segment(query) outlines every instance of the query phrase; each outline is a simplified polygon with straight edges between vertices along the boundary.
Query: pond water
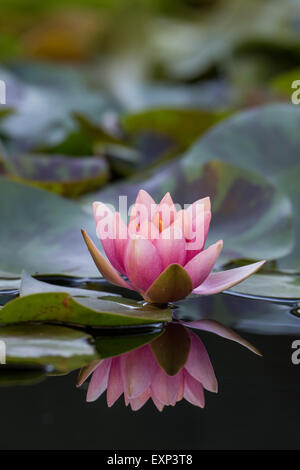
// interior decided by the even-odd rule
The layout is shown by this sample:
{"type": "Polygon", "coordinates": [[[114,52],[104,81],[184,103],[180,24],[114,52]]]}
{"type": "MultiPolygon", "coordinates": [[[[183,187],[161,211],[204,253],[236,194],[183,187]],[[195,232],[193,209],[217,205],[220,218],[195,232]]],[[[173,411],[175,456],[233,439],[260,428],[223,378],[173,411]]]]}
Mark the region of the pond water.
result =
{"type": "MultiPolygon", "coordinates": [[[[174,310],[176,318],[191,320],[209,318],[231,327],[262,352],[262,358],[236,343],[205,331],[197,331],[210,356],[220,389],[217,394],[205,391],[205,409],[199,408],[182,399],[174,407],[168,406],[160,413],[150,400],[137,412],[125,406],[123,396],[110,408],[106,405],[105,393],[91,404],[86,402],[87,383],[76,389],[78,370],[56,375],[45,364],[34,368],[17,362],[1,366],[0,408],[1,422],[0,440],[2,449],[206,449],[294,449],[299,447],[298,424],[300,383],[299,379],[300,367],[292,363],[292,342],[300,338],[300,319],[291,313],[297,302],[282,303],[238,297],[233,295],[223,294],[216,296],[179,302],[174,310]]],[[[11,290],[2,295],[2,304],[15,292],[11,290]]],[[[94,336],[102,337],[103,330],[93,331],[94,336]]]]}

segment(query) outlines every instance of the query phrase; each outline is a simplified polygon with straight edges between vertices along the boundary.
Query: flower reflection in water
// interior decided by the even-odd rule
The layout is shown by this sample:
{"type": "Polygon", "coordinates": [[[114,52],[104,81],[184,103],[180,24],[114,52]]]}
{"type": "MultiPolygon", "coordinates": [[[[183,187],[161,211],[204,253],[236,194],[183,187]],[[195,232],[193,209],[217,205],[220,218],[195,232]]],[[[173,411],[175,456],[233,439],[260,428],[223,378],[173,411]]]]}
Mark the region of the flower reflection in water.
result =
{"type": "Polygon", "coordinates": [[[205,404],[204,389],[213,392],[217,392],[218,387],[215,373],[205,346],[197,334],[186,327],[210,331],[228,339],[238,342],[260,356],[260,352],[247,341],[225,326],[213,320],[202,320],[190,323],[174,322],[167,326],[162,336],[150,343],[139,348],[115,357],[94,362],[80,372],[78,383],[78,387],[92,374],[87,393],[87,402],[93,402],[106,391],[107,404],[110,408],[123,393],[126,407],[129,403],[133,411],[139,410],[151,397],[159,412],[163,410],[164,406],[172,405],[173,406],[184,398],[193,405],[203,408],[205,404]]]}

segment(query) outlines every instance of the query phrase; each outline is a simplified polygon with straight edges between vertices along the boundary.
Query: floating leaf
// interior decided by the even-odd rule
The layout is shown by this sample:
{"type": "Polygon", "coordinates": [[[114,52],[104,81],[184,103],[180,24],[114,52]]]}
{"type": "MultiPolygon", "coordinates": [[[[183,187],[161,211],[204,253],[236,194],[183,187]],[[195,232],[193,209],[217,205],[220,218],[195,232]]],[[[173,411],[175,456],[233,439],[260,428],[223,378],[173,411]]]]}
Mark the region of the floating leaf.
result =
{"type": "Polygon", "coordinates": [[[178,323],[170,323],[166,328],[165,332],[159,337],[150,343],[150,346],[158,362],[168,375],[176,375],[186,362],[189,354],[191,341],[188,332],[185,327],[178,323]]]}
{"type": "Polygon", "coordinates": [[[61,141],[70,131],[74,130],[77,126],[72,116],[72,112],[78,112],[95,122],[100,122],[104,112],[117,108],[114,101],[100,92],[88,90],[86,83],[82,75],[69,68],[61,66],[59,70],[57,66],[41,64],[29,65],[23,63],[13,67],[13,73],[7,73],[8,78],[6,82],[7,88],[7,106],[15,109],[15,113],[0,122],[0,130],[6,137],[19,140],[31,146],[41,144],[53,145],[61,141]]]}
{"type": "Polygon", "coordinates": [[[5,324],[36,321],[41,322],[56,322],[88,326],[97,326],[99,327],[137,325],[170,321],[171,319],[171,312],[168,308],[160,309],[150,305],[146,305],[132,300],[116,298],[110,296],[102,297],[98,299],[90,297],[80,297],[72,298],[69,294],[60,292],[58,293],[50,292],[46,293],[32,294],[17,298],[7,303],[0,311],[0,323],[5,324]]]}
{"type": "MultiPolygon", "coordinates": [[[[52,292],[60,292],[67,293],[74,297],[93,297],[98,298],[102,296],[107,295],[105,292],[94,290],[72,287],[70,287],[52,284],[35,279],[25,272],[22,273],[21,283],[19,280],[20,294],[21,297],[28,295],[41,293],[52,292]]],[[[115,296],[119,297],[119,294],[110,293],[109,296],[115,296]]],[[[13,284],[11,281],[11,285],[17,285],[13,284]]]]}
{"type": "Polygon", "coordinates": [[[285,275],[277,273],[273,274],[255,274],[251,276],[246,280],[232,288],[229,292],[235,292],[247,295],[261,296],[263,297],[289,299],[295,299],[300,301],[300,275],[285,275]]]}
{"type": "Polygon", "coordinates": [[[6,347],[6,360],[7,364],[29,365],[51,365],[58,371],[65,372],[76,369],[85,365],[95,359],[97,355],[90,341],[91,337],[85,333],[69,328],[52,325],[16,325],[0,327],[0,340],[5,341],[6,347]]]}
{"type": "Polygon", "coordinates": [[[90,276],[99,277],[99,274],[87,252],[81,236],[80,229],[83,225],[91,234],[96,232],[92,218],[79,209],[77,205],[52,193],[18,183],[12,182],[0,177],[0,198],[3,202],[0,206],[1,229],[0,234],[0,272],[19,274],[24,268],[30,273],[65,273],[80,276],[90,276]]]}
{"type": "Polygon", "coordinates": [[[14,173],[9,178],[13,180],[27,183],[59,194],[68,197],[75,197],[89,191],[97,189],[107,182],[109,175],[109,171],[106,161],[101,157],[74,157],[59,155],[23,154],[18,154],[9,157],[14,169],[14,173]]]}
{"type": "Polygon", "coordinates": [[[300,74],[300,69],[298,66],[298,68],[290,70],[281,74],[276,76],[271,82],[271,88],[276,92],[282,96],[287,98],[290,100],[293,92],[297,90],[296,89],[292,87],[292,83],[297,80],[299,80],[300,74]]]}
{"type": "MultiPolygon", "coordinates": [[[[293,253],[278,261],[278,266],[283,269],[300,271],[300,215],[299,211],[300,189],[299,181],[300,173],[299,155],[300,151],[300,110],[297,106],[286,104],[274,104],[236,114],[210,131],[197,142],[189,151],[184,162],[184,166],[191,175],[196,172],[200,165],[208,161],[217,158],[236,165],[250,171],[255,171],[265,176],[266,180],[275,185],[279,190],[290,198],[293,206],[293,216],[296,228],[296,237],[293,253]]],[[[269,244],[272,252],[274,237],[278,243],[278,234],[274,226],[274,231],[269,233],[265,242],[269,244]]],[[[280,221],[284,215],[284,209],[282,205],[278,216],[278,227],[281,232],[280,221]]],[[[285,236],[281,241],[282,245],[286,247],[291,245],[285,236]]],[[[274,250],[272,257],[276,259],[283,255],[274,250]]],[[[247,196],[251,202],[252,196],[249,192],[247,196]]],[[[262,209],[265,203],[259,208],[262,209]]],[[[262,202],[266,199],[266,195],[262,202]]]]}

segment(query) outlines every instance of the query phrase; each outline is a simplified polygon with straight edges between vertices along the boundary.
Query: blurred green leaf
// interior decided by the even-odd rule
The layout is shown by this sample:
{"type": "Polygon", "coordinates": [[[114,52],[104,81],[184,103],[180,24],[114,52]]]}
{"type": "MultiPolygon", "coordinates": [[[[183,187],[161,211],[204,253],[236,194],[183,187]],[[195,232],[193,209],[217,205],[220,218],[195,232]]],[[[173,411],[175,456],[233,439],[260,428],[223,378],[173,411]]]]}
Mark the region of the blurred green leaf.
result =
{"type": "Polygon", "coordinates": [[[59,194],[66,197],[76,197],[82,194],[100,187],[107,182],[109,175],[109,171],[106,161],[100,157],[71,157],[62,155],[20,154],[9,156],[10,161],[14,168],[14,172],[9,178],[15,181],[24,182],[59,194]]]}
{"type": "Polygon", "coordinates": [[[139,167],[148,166],[162,160],[167,159],[183,151],[198,137],[205,131],[225,117],[225,113],[221,113],[188,109],[157,108],[129,114],[124,115],[121,121],[121,125],[128,137],[129,141],[138,149],[141,154],[141,161],[137,162],[139,167]]]}
{"type": "Polygon", "coordinates": [[[272,89],[280,95],[289,99],[290,100],[295,89],[293,88],[292,87],[292,83],[296,80],[300,80],[300,68],[298,67],[299,68],[292,69],[278,75],[272,80],[270,84],[272,89]]]}

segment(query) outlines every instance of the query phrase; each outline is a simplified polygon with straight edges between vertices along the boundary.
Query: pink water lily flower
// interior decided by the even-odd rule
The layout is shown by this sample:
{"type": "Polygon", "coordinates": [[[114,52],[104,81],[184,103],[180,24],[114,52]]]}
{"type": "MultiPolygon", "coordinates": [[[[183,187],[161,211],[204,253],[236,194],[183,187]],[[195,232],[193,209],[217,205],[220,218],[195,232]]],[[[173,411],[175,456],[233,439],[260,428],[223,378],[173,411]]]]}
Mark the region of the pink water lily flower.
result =
{"type": "Polygon", "coordinates": [[[211,218],[211,210],[210,201],[208,197],[195,202],[186,209],[177,210],[168,192],[158,205],[146,191],[140,189],[135,204],[131,212],[128,228],[118,212],[113,212],[104,204],[96,201],[93,206],[98,235],[101,240],[107,259],[102,255],[84,230],[82,232],[89,250],[101,274],[109,281],[119,286],[138,291],[148,302],[161,303],[176,301],[184,298],[191,293],[205,295],[215,294],[230,288],[239,283],[257,271],[263,265],[265,260],[230,270],[212,273],[213,269],[222,249],[223,243],[221,239],[205,249],[205,245],[211,218]]]}
{"type": "MultiPolygon", "coordinates": [[[[173,405],[184,399],[194,405],[203,408],[205,404],[204,390],[217,393],[218,387],[217,380],[207,351],[199,336],[192,331],[186,329],[190,338],[190,348],[185,363],[175,375],[168,375],[158,363],[150,344],[112,358],[96,361],[80,371],[77,386],[81,386],[84,381],[92,374],[87,393],[87,401],[92,402],[97,399],[106,391],[107,404],[110,408],[123,393],[126,407],[129,403],[133,411],[138,410],[151,398],[158,410],[162,411],[164,406],[173,405]]],[[[259,351],[236,333],[218,322],[209,319],[188,323],[180,323],[186,326],[215,333],[223,337],[240,343],[255,353],[260,355],[259,351]]]]}

